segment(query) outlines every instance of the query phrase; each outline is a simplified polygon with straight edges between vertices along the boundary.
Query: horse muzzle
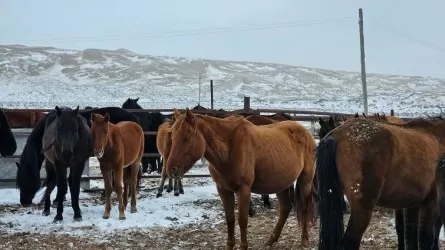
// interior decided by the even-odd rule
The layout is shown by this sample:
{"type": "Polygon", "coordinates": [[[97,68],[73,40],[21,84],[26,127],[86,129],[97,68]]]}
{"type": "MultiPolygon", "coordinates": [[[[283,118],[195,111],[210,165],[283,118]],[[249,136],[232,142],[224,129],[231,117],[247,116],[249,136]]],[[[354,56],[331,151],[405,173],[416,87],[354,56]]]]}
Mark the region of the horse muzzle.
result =
{"type": "Polygon", "coordinates": [[[99,159],[103,157],[104,151],[103,149],[98,149],[100,150],[95,149],[94,152],[95,157],[97,157],[99,159]]]}

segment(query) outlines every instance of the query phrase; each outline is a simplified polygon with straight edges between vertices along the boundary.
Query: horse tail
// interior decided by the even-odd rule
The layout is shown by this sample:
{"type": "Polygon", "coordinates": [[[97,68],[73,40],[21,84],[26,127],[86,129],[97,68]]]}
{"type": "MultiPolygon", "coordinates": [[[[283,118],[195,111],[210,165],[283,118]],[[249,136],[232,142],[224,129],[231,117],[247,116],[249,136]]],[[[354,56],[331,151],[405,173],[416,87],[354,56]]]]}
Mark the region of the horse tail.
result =
{"type": "Polygon", "coordinates": [[[344,194],[340,184],[336,161],[336,153],[337,143],[335,137],[329,136],[320,141],[316,153],[316,171],[318,179],[318,190],[320,199],[319,204],[320,223],[319,244],[319,249],[342,249],[342,240],[344,232],[343,211],[344,207],[344,194]]]}
{"type": "Polygon", "coordinates": [[[445,154],[441,154],[443,155],[439,158],[436,169],[436,184],[438,201],[437,204],[441,219],[445,220],[445,168],[445,154]]]}

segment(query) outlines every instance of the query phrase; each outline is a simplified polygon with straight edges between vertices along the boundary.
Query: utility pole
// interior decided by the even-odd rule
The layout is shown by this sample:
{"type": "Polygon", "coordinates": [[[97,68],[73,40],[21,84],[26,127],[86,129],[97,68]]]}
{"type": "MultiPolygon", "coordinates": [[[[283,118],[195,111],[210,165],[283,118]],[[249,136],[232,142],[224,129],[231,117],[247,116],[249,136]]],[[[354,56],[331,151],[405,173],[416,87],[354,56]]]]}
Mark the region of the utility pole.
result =
{"type": "Polygon", "coordinates": [[[199,81],[199,93],[198,96],[199,94],[198,99],[198,105],[200,105],[200,100],[201,86],[201,73],[199,73],[199,79],[198,77],[199,81]]]}
{"type": "Polygon", "coordinates": [[[361,69],[361,75],[363,94],[364,112],[367,116],[368,112],[368,108],[367,91],[366,75],[365,60],[364,36],[363,25],[363,15],[362,8],[359,8],[359,23],[360,39],[361,69]]]}

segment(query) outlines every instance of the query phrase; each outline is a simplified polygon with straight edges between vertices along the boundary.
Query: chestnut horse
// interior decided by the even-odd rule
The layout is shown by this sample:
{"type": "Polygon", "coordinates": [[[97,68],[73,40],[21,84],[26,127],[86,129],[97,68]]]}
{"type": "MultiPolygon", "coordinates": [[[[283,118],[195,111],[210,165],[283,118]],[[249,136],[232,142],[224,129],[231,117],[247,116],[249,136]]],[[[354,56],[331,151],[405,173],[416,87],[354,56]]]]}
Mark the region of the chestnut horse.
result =
{"type": "Polygon", "coordinates": [[[286,121],[258,127],[240,116],[232,119],[222,119],[204,115],[194,114],[187,108],[185,114],[181,115],[176,109],[174,113],[176,121],[170,129],[171,133],[172,145],[166,167],[168,176],[179,179],[193,166],[195,162],[203,157],[209,162],[209,171],[215,183],[224,208],[228,230],[227,237],[226,249],[233,249],[235,242],[235,197],[235,193],[238,201],[238,220],[241,238],[240,249],[248,249],[247,234],[248,215],[251,192],[262,194],[276,193],[279,203],[279,219],[266,245],[270,246],[279,239],[282,229],[293,206],[296,207],[298,223],[302,228],[301,241],[302,245],[307,245],[309,239],[308,224],[315,221],[315,190],[312,182],[315,173],[314,154],[316,147],[315,140],[306,128],[292,121],[286,121]],[[295,180],[297,183],[294,190],[295,180]]]}
{"type": "MultiPolygon", "coordinates": [[[[373,207],[377,205],[389,208],[405,210],[405,235],[412,235],[418,232],[418,243],[420,249],[431,248],[435,237],[433,227],[437,218],[435,178],[436,162],[445,151],[445,120],[435,122],[423,119],[417,119],[402,125],[388,124],[371,119],[355,118],[338,127],[320,141],[317,151],[317,175],[319,179],[320,209],[320,234],[319,249],[359,249],[362,236],[370,221],[373,207]],[[346,232],[344,234],[343,215],[339,205],[345,193],[351,207],[351,214],[346,232]]],[[[406,237],[406,249],[417,249],[417,239],[413,237],[406,237]]]]}
{"type": "Polygon", "coordinates": [[[10,128],[34,128],[38,122],[44,118],[46,114],[47,113],[41,112],[43,111],[23,110],[4,110],[4,111],[8,118],[10,128]]]}
{"type": "Polygon", "coordinates": [[[105,191],[106,196],[105,209],[103,216],[104,220],[110,218],[111,203],[112,181],[113,176],[112,171],[114,172],[115,183],[114,183],[119,205],[119,219],[122,220],[126,219],[124,211],[127,205],[129,193],[131,193],[131,213],[137,212],[136,203],[136,191],[141,160],[144,152],[144,132],[142,128],[138,123],[129,121],[123,121],[116,124],[109,122],[110,118],[108,112],[103,116],[96,113],[91,113],[91,130],[93,138],[94,156],[98,158],[100,164],[100,168],[104,179],[105,191]],[[124,185],[124,192],[122,198],[122,182],[124,185]]]}
{"type": "MultiPolygon", "coordinates": [[[[279,113],[268,116],[262,115],[249,115],[244,118],[256,125],[266,125],[274,123],[280,121],[291,120],[291,117],[284,113],[279,113]]],[[[272,207],[269,195],[265,194],[264,194],[262,195],[261,196],[261,200],[262,200],[265,207],[270,208],[272,207]]],[[[252,216],[256,213],[255,212],[252,206],[252,201],[250,204],[249,211],[249,215],[252,216]]]]}
{"type": "MultiPolygon", "coordinates": [[[[174,122],[172,121],[167,121],[159,126],[157,136],[156,142],[158,150],[162,157],[163,158],[162,163],[163,163],[161,175],[161,180],[156,197],[161,197],[163,191],[166,178],[168,178],[165,166],[167,162],[171,147],[171,134],[168,130],[174,122]]],[[[168,189],[165,191],[170,192],[174,189],[174,195],[179,197],[179,194],[184,194],[183,186],[182,181],[177,179],[169,178],[168,189]],[[172,185],[172,181],[174,181],[174,186],[172,185]]]]}

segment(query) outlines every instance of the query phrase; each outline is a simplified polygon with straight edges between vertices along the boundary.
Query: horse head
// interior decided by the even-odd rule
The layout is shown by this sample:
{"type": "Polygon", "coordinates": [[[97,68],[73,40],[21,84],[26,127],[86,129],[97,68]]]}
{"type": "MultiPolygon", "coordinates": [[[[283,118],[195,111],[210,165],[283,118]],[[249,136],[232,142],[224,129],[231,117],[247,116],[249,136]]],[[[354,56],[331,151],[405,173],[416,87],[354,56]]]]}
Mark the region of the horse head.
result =
{"type": "Polygon", "coordinates": [[[174,114],[175,122],[168,131],[171,132],[172,147],[169,155],[166,168],[168,176],[175,179],[180,179],[186,172],[192,168],[196,161],[197,161],[203,157],[205,152],[205,139],[202,134],[198,132],[197,115],[193,114],[187,107],[185,114],[180,114],[175,108],[174,114]]]}
{"type": "Polygon", "coordinates": [[[57,150],[61,156],[65,160],[69,160],[73,156],[75,147],[77,142],[79,138],[79,119],[78,121],[79,113],[79,105],[75,110],[69,109],[60,109],[57,105],[55,108],[57,119],[56,118],[55,137],[55,145],[57,150]]]}
{"type": "Polygon", "coordinates": [[[104,152],[106,146],[108,141],[109,127],[108,125],[110,118],[109,114],[107,113],[103,116],[99,114],[92,113],[91,116],[91,130],[93,138],[94,153],[94,157],[95,156],[99,159],[103,156],[104,152]]]}
{"type": "Polygon", "coordinates": [[[124,103],[123,102],[122,109],[142,109],[142,108],[138,103],[139,97],[135,99],[128,98],[124,103]]]}

